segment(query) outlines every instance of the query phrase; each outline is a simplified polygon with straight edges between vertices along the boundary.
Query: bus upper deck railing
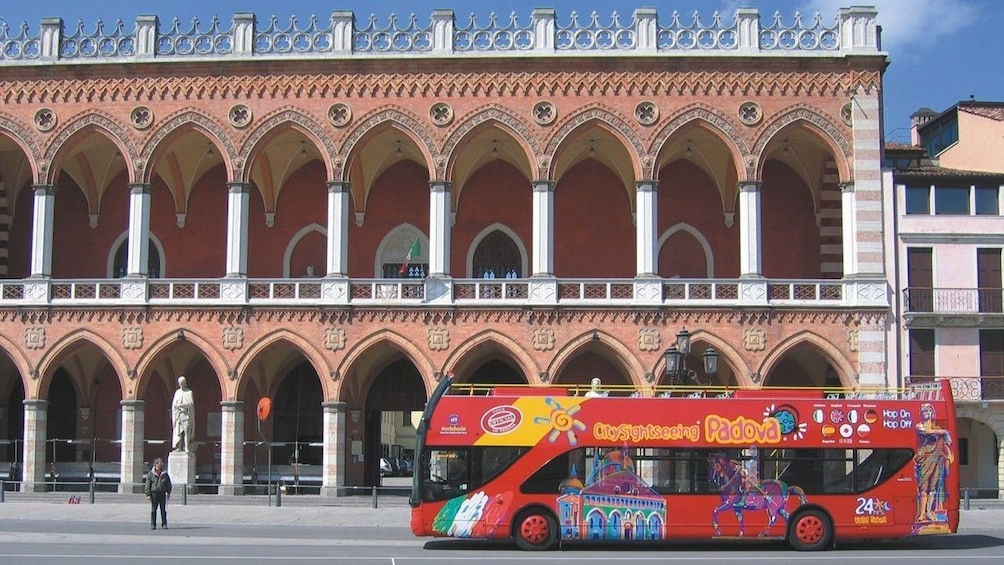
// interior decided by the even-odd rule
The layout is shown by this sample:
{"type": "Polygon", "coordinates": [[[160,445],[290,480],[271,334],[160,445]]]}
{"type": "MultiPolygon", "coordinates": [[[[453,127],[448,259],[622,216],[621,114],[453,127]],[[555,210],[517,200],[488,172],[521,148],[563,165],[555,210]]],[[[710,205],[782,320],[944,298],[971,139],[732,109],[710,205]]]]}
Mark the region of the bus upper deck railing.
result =
{"type": "Polygon", "coordinates": [[[714,398],[718,399],[745,398],[780,395],[790,398],[896,400],[926,400],[935,401],[944,400],[941,380],[919,383],[897,388],[873,387],[778,387],[750,388],[733,386],[669,385],[654,385],[641,387],[634,385],[602,385],[599,390],[594,390],[591,384],[554,384],[538,386],[526,385],[476,383],[452,383],[447,395],[535,396],[545,395],[568,396],[587,396],[590,392],[594,396],[640,398],[714,398]]]}

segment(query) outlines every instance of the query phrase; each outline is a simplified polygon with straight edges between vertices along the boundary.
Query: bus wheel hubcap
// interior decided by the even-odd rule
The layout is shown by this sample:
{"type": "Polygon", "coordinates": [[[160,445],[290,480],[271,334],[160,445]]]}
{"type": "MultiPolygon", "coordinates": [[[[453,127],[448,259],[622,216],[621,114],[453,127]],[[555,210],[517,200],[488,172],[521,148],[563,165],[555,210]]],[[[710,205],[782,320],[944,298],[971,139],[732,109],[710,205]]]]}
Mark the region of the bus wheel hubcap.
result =
{"type": "Polygon", "coordinates": [[[821,538],[823,529],[822,524],[819,519],[813,516],[807,516],[798,522],[797,533],[798,537],[802,542],[810,544],[818,542],[821,538]]]}
{"type": "Polygon", "coordinates": [[[526,518],[522,524],[522,534],[525,540],[535,544],[543,543],[547,538],[549,534],[549,529],[546,521],[542,516],[534,515],[526,518]]]}

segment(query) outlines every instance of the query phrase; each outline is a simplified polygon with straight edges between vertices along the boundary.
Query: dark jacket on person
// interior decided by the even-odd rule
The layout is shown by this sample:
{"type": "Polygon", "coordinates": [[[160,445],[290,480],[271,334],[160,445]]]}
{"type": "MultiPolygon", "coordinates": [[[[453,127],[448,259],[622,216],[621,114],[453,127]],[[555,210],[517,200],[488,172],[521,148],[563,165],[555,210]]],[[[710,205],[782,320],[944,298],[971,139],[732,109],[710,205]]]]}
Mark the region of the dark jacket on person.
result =
{"type": "Polygon", "coordinates": [[[172,484],[167,472],[163,470],[159,475],[151,470],[147,475],[145,485],[145,495],[149,497],[153,493],[163,493],[170,494],[172,489],[172,484]]]}

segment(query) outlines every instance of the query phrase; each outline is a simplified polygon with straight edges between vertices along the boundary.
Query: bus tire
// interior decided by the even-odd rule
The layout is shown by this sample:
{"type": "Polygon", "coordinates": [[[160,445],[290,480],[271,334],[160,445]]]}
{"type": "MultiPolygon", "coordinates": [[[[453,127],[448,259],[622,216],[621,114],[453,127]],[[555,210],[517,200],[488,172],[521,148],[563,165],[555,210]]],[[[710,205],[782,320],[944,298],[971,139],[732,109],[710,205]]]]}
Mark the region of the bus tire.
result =
{"type": "Polygon", "coordinates": [[[557,520],[550,512],[541,508],[533,508],[521,512],[515,521],[514,536],[518,547],[523,550],[534,551],[540,551],[552,549],[556,545],[558,538],[557,520]]]}
{"type": "Polygon", "coordinates": [[[833,528],[831,519],[821,510],[811,508],[798,513],[788,527],[788,543],[794,549],[800,551],[816,551],[825,549],[831,546],[833,538],[833,528]]]}

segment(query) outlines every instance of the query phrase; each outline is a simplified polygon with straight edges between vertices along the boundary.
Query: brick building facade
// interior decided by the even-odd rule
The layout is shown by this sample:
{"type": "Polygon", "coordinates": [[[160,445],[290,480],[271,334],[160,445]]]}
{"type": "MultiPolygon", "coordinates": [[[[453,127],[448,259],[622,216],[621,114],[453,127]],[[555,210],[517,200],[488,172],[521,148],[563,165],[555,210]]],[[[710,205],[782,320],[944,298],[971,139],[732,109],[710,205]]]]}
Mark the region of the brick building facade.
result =
{"type": "Polygon", "coordinates": [[[842,8],[832,22],[765,19],[754,9],[739,9],[733,21],[685,22],[640,8],[628,24],[563,23],[551,9],[488,30],[456,22],[451,11],[436,11],[425,26],[361,24],[345,11],[301,29],[265,27],[248,14],[236,14],[229,30],[187,31],[143,17],[128,31],[97,37],[66,32],[59,20],[44,20],[37,35],[0,37],[3,105],[0,109],[0,396],[0,438],[7,438],[6,460],[21,462],[22,489],[40,489],[48,466],[92,461],[116,468],[123,491],[140,481],[145,463],[169,450],[171,395],[181,374],[195,391],[198,466],[229,494],[262,468],[255,406],[264,395],[274,400],[273,417],[261,427],[277,459],[317,478],[322,494],[378,482],[381,420],[420,408],[442,374],[453,373],[459,382],[586,383],[598,375],[606,385],[648,389],[666,382],[663,354],[683,328],[692,334],[691,368],[709,347],[720,354],[719,371],[696,379],[734,387],[890,385],[886,363],[890,303],[882,236],[881,120],[883,68],[874,8],[842,8]]]}

